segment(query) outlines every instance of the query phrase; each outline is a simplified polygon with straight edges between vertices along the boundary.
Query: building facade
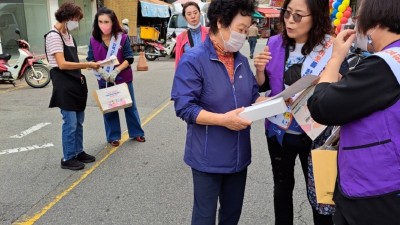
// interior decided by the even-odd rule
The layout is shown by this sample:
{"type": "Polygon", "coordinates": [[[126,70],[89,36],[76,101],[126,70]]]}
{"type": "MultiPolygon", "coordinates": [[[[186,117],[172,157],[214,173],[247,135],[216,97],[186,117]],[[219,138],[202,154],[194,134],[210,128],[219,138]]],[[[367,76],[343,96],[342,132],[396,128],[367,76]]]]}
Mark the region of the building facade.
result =
{"type": "Polygon", "coordinates": [[[113,10],[114,10],[117,16],[120,21],[126,17],[129,21],[129,36],[136,36],[137,19],[138,15],[138,8],[139,0],[117,0],[119,1],[113,0],[103,0],[104,4],[104,6],[113,10]]]}
{"type": "MultiPolygon", "coordinates": [[[[44,54],[44,34],[50,30],[56,22],[54,15],[61,4],[69,0],[2,0],[0,4],[0,53],[11,53],[15,58],[18,51],[15,40],[19,36],[14,32],[17,27],[20,31],[21,37],[30,43],[31,49],[35,54],[44,54]]],[[[73,0],[77,4],[83,9],[84,17],[80,22],[80,26],[78,30],[73,33],[78,45],[87,45],[91,32],[94,15],[96,11],[96,0],[73,0]]]]}

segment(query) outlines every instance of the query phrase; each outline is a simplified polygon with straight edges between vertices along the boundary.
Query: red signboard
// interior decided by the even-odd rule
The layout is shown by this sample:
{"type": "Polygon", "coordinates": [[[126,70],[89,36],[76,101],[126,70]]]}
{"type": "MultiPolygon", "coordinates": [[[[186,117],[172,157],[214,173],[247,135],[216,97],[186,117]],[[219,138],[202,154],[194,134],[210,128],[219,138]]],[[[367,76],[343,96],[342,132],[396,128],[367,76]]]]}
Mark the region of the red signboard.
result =
{"type": "Polygon", "coordinates": [[[278,18],[280,15],[280,11],[274,8],[257,8],[257,11],[261,12],[266,18],[278,18]]]}

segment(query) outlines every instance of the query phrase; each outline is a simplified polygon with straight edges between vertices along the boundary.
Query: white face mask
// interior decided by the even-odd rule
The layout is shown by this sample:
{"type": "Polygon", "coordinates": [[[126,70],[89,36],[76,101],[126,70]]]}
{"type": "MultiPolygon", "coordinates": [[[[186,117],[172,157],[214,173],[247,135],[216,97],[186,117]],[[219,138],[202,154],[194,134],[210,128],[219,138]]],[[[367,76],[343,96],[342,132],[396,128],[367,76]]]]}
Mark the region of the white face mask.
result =
{"type": "Polygon", "coordinates": [[[194,25],[194,26],[188,23],[188,28],[193,29],[198,29],[196,28],[200,27],[201,23],[200,22],[196,25],[194,25]]]}
{"type": "Polygon", "coordinates": [[[68,21],[66,24],[68,31],[72,31],[78,28],[79,26],[79,22],[77,21],[68,21]]]}
{"type": "Polygon", "coordinates": [[[354,47],[359,48],[362,50],[366,51],[370,51],[368,49],[368,45],[369,45],[373,46],[373,42],[371,38],[371,34],[377,29],[375,28],[370,34],[364,35],[360,33],[356,33],[356,38],[354,42],[354,47]]]}
{"type": "Polygon", "coordinates": [[[243,46],[246,40],[247,35],[234,31],[233,32],[230,28],[230,37],[228,41],[225,41],[223,38],[221,31],[220,32],[221,37],[224,43],[224,47],[225,51],[230,52],[236,52],[240,50],[243,46]]]}

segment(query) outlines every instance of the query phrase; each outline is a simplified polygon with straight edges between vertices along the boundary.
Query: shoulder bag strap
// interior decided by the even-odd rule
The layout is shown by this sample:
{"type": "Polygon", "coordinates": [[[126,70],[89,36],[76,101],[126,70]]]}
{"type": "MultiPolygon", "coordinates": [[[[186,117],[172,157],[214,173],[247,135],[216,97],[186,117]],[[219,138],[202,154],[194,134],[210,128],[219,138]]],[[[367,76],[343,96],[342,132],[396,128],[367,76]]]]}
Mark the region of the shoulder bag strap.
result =
{"type": "Polygon", "coordinates": [[[188,28],[187,32],[189,41],[191,48],[195,45],[194,44],[192,36],[190,31],[188,28]]]}
{"type": "MultiPolygon", "coordinates": [[[[60,37],[63,43],[64,46],[65,44],[65,43],[60,33],[54,30],[51,30],[45,34],[44,37],[44,43],[45,41],[44,46],[44,48],[47,60],[49,61],[47,53],[46,42],[47,35],[50,35],[48,34],[55,32],[53,33],[57,33],[60,37]]],[[[75,41],[74,42],[75,44],[75,41]]]]}

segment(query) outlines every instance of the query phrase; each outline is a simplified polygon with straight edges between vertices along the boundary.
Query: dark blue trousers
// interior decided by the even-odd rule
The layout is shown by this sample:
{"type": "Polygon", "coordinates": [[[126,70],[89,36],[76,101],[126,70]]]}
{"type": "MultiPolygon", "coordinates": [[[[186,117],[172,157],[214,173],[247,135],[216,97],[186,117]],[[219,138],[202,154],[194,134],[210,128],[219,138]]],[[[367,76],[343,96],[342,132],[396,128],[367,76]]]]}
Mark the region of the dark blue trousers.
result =
{"type": "Polygon", "coordinates": [[[254,52],[256,45],[257,41],[257,37],[249,37],[248,40],[250,48],[250,56],[253,57],[254,52]]]}
{"type": "Polygon", "coordinates": [[[229,174],[218,174],[201,172],[192,168],[194,192],[194,202],[192,216],[192,225],[215,225],[218,199],[220,205],[218,217],[218,225],[237,225],[239,221],[242,209],[247,175],[247,169],[237,173],[229,174]]]}

